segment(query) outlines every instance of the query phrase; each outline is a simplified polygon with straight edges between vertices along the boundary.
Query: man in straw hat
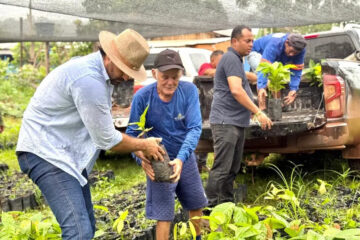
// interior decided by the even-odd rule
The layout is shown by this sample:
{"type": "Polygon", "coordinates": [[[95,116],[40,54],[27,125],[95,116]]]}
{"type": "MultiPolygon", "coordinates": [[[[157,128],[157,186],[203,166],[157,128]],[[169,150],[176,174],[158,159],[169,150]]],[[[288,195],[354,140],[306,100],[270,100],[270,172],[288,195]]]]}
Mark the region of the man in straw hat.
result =
{"type": "MultiPolygon", "coordinates": [[[[153,129],[146,134],[153,137],[161,137],[169,155],[170,159],[170,164],[173,168],[172,183],[166,182],[154,182],[154,172],[149,159],[140,152],[135,153],[137,162],[141,164],[147,175],[147,182],[146,217],[152,219],[157,220],[156,235],[156,240],[169,240],[170,223],[174,219],[175,193],[184,209],[189,211],[190,218],[197,216],[201,216],[203,207],[207,206],[207,201],[198,170],[194,151],[197,145],[201,132],[202,125],[199,100],[197,88],[194,84],[180,80],[184,69],[181,59],[178,53],[172,50],[166,49],[158,54],[154,63],[155,68],[152,71],[152,75],[158,81],[137,91],[133,99],[130,116],[130,122],[138,122],[142,113],[148,107],[146,118],[146,127],[153,129]]],[[[140,133],[134,125],[129,125],[126,132],[132,136],[136,136],[140,133]]],[[[199,220],[191,220],[195,227],[197,235],[196,240],[201,239],[200,232],[199,220]]]]}
{"type": "Polygon", "coordinates": [[[158,144],[162,139],[157,138],[137,139],[121,133],[114,128],[111,113],[111,96],[114,84],[134,78],[141,80],[146,79],[146,73],[142,64],[150,52],[146,41],[140,34],[128,28],[117,36],[105,31],[100,32],[99,38],[101,47],[100,51],[71,60],[53,70],[42,82],[37,89],[24,114],[16,151],[21,170],[29,176],[40,188],[62,229],[62,239],[92,239],[95,231],[95,222],[89,186],[87,177],[101,149],[122,152],[142,151],[145,156],[163,160],[163,151],[158,144]]]}
{"type": "MultiPolygon", "coordinates": [[[[290,90],[288,94],[285,98],[285,104],[288,105],[294,101],[296,97],[296,91],[298,90],[301,78],[302,70],[304,66],[305,48],[307,44],[303,36],[293,33],[288,34],[278,33],[267,35],[256,40],[253,45],[252,51],[248,57],[249,63],[253,71],[255,71],[260,62],[264,61],[272,63],[276,61],[280,62],[283,64],[292,64],[297,66],[291,69],[292,74],[291,79],[289,84],[290,90]]],[[[267,79],[260,71],[257,75],[258,80],[257,81],[259,106],[262,110],[266,108],[265,101],[266,95],[267,79]]]]}

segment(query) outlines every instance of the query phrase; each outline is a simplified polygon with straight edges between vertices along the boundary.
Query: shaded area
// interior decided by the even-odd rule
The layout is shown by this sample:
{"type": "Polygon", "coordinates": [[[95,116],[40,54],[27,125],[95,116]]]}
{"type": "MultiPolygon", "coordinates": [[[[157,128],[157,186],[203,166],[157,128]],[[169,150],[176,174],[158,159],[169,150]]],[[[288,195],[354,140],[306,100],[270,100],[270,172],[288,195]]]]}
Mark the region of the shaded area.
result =
{"type": "Polygon", "coordinates": [[[127,28],[133,28],[146,37],[153,37],[212,31],[221,29],[232,28],[239,24],[245,24],[251,27],[275,27],[296,26],[359,20],[360,2],[355,0],[341,0],[337,1],[329,0],[316,1],[312,0],[252,0],[186,0],[182,1],[170,0],[152,0],[148,1],[136,0],[85,0],[81,1],[59,0],[20,0],[16,1],[8,0],[0,0],[0,12],[2,17],[0,23],[0,41],[16,41],[20,40],[27,41],[96,41],[99,30],[107,30],[118,33],[127,28]]]}

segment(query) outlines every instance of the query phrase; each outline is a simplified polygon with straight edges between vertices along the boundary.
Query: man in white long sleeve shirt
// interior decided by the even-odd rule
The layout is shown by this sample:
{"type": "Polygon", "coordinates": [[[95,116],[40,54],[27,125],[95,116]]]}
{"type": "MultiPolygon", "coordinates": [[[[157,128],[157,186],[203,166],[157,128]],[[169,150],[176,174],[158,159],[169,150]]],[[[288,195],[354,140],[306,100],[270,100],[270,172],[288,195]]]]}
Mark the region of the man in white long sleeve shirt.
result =
{"type": "Polygon", "coordinates": [[[140,34],[128,28],[117,36],[109,32],[103,31],[99,34],[100,51],[81,57],[75,58],[56,68],[44,79],[38,88],[25,111],[16,150],[20,167],[39,187],[46,199],[62,229],[62,239],[92,239],[95,231],[95,222],[89,186],[87,182],[87,175],[91,169],[101,149],[119,152],[132,152],[140,150],[146,155],[158,159],[162,159],[162,151],[158,144],[160,139],[151,138],[147,139],[137,139],[121,133],[114,128],[111,113],[111,96],[114,84],[134,78],[142,80],[146,78],[146,73],[142,64],[149,53],[149,48],[145,39],[140,34]]]}

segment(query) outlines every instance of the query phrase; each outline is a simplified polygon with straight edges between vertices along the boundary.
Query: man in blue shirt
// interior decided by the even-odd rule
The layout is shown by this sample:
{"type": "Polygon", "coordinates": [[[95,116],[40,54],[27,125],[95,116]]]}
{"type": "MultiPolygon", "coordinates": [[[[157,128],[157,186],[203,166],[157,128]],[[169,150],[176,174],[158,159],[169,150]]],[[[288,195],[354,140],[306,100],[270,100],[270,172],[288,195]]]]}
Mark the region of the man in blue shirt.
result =
{"type": "Polygon", "coordinates": [[[87,181],[87,176],[99,154],[101,149],[122,152],[142,151],[145,156],[161,159],[164,152],[158,144],[160,140],[155,138],[141,139],[131,137],[116,130],[113,124],[111,113],[111,96],[114,84],[134,78],[142,80],[146,80],[146,73],[142,64],[149,53],[149,48],[145,39],[138,32],[128,29],[117,35],[104,31],[100,32],[99,39],[101,47],[100,51],[81,57],[75,58],[56,68],[41,82],[30,102],[24,114],[16,150],[20,167],[42,191],[62,230],[62,240],[89,240],[93,238],[95,231],[95,221],[89,185],[87,181]]]}
{"type": "Polygon", "coordinates": [[[231,36],[231,47],[228,48],[228,52],[224,54],[217,67],[214,83],[214,89],[213,98],[210,115],[210,121],[214,145],[214,163],[209,175],[206,191],[210,207],[214,206],[223,202],[234,201],[233,186],[234,180],[240,169],[245,137],[244,133],[245,127],[249,126],[251,112],[255,115],[263,129],[270,129],[272,125],[271,121],[253,102],[253,96],[243,66],[243,57],[249,54],[253,45],[253,35],[250,28],[243,26],[238,26],[233,29],[231,36]]]}
{"type": "MultiPolygon", "coordinates": [[[[207,201],[197,167],[196,158],[194,152],[198,142],[201,132],[202,123],[198,93],[196,86],[192,83],[183,81],[179,81],[184,68],[182,62],[178,53],[172,50],[167,49],[159,53],[156,58],[154,63],[155,69],[152,70],[153,77],[158,81],[137,91],[133,99],[129,122],[138,122],[142,113],[148,107],[145,128],[153,128],[147,133],[148,137],[162,138],[162,141],[170,157],[170,164],[173,168],[173,175],[169,178],[173,179],[173,183],[161,182],[154,182],[154,173],[149,158],[145,157],[141,152],[134,152],[137,162],[141,164],[147,176],[146,217],[157,220],[156,235],[157,240],[169,240],[170,224],[174,217],[175,193],[184,209],[189,211],[190,218],[197,216],[201,216],[203,207],[207,206],[207,201]]],[[[136,136],[140,133],[135,125],[129,125],[126,131],[129,135],[136,136]]],[[[200,233],[199,220],[192,220],[195,226],[197,235],[197,240],[201,238],[200,233]]]]}
{"type": "MultiPolygon", "coordinates": [[[[283,64],[294,64],[296,68],[291,69],[292,74],[291,79],[289,84],[290,90],[288,94],[285,98],[285,104],[291,104],[295,100],[297,91],[300,83],[302,70],[304,67],[304,62],[306,41],[300,34],[287,34],[278,33],[274,34],[271,34],[260,38],[255,41],[251,52],[248,57],[252,70],[255,71],[260,61],[266,61],[272,63],[276,61],[280,62],[283,64]]],[[[261,109],[266,109],[265,103],[267,82],[267,78],[259,71],[257,80],[259,105],[261,109]]]]}

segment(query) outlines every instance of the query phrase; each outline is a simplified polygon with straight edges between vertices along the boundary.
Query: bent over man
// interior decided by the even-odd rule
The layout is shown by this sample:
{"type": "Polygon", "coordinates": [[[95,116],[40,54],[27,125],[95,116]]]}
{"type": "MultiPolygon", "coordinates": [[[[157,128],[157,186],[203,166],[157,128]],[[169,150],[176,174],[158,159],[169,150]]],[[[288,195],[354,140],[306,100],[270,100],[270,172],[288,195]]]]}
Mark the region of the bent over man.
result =
{"type": "Polygon", "coordinates": [[[62,240],[89,240],[93,238],[95,230],[95,221],[89,186],[87,177],[101,149],[122,152],[142,151],[145,156],[161,159],[163,151],[158,144],[159,139],[139,139],[131,137],[116,130],[113,124],[111,113],[111,97],[114,84],[134,78],[142,80],[146,79],[146,73],[142,64],[150,52],[145,38],[130,28],[117,35],[104,31],[100,33],[99,38],[101,49],[95,53],[73,59],[54,69],[40,84],[30,102],[24,114],[16,151],[20,167],[42,191],[62,230],[62,240]]]}

